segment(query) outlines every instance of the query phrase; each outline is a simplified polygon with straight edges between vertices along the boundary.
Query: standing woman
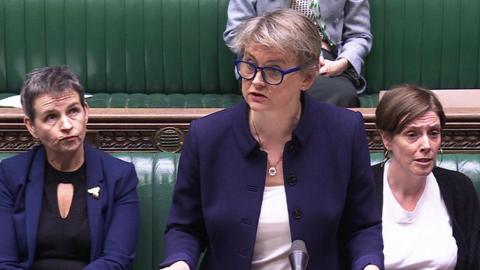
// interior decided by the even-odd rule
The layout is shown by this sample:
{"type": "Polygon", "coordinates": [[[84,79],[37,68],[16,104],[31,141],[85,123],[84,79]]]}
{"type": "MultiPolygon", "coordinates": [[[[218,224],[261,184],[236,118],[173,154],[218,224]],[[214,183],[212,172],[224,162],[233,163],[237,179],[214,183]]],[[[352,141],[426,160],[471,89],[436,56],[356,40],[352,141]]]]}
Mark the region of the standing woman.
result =
{"type": "Polygon", "coordinates": [[[136,188],[138,180],[133,165],[115,158],[84,143],[88,118],[88,107],[84,99],[84,91],[76,76],[65,67],[46,67],[37,69],[28,74],[21,92],[21,99],[25,115],[24,120],[26,127],[33,137],[39,140],[42,144],[22,154],[3,160],[0,165],[0,269],[7,270],[21,269],[42,270],[84,270],[128,269],[134,257],[138,235],[139,217],[139,206],[136,188]]]}
{"type": "Polygon", "coordinates": [[[386,159],[383,163],[373,166],[374,175],[378,189],[378,202],[383,218],[383,230],[385,262],[385,269],[439,269],[478,270],[480,218],[480,209],[474,186],[468,177],[459,172],[444,169],[435,166],[437,155],[441,146],[442,130],[445,124],[445,116],[441,103],[431,91],[413,86],[405,85],[387,91],[382,98],[376,110],[376,124],[386,150],[386,159]]]}
{"type": "Polygon", "coordinates": [[[228,11],[228,18],[224,35],[225,42],[231,47],[233,52],[241,57],[242,52],[232,46],[234,38],[241,32],[239,25],[249,19],[283,8],[289,8],[305,15],[314,22],[322,38],[318,41],[321,45],[321,50],[318,74],[313,83],[309,88],[309,92],[316,100],[344,107],[358,107],[358,95],[366,89],[366,80],[361,76],[365,58],[371,50],[373,38],[370,29],[369,0],[241,0],[229,0],[228,11]]]}
{"type": "Polygon", "coordinates": [[[167,269],[196,269],[200,254],[206,250],[200,269],[219,270],[273,269],[278,270],[291,269],[287,256],[293,240],[303,240],[310,255],[308,269],[341,269],[342,265],[349,270],[378,269],[383,267],[381,221],[375,202],[374,183],[370,168],[368,147],[361,114],[315,101],[305,92],[315,80],[321,43],[317,28],[308,18],[290,9],[285,9],[251,19],[244,24],[232,44],[244,57],[236,61],[237,73],[242,79],[242,93],[245,101],[236,106],[192,122],[181,156],[172,206],[168,219],[165,237],[166,245],[166,256],[160,267],[167,269]]]}

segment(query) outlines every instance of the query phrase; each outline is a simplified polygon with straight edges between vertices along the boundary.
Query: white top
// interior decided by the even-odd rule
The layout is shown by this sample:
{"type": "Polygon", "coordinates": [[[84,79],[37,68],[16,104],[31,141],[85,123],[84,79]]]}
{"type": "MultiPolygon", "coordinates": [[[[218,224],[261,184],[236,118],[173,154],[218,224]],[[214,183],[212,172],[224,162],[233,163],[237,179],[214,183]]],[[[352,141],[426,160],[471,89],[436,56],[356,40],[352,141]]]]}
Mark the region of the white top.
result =
{"type": "Polygon", "coordinates": [[[385,163],[383,179],[383,230],[385,265],[385,269],[388,270],[400,269],[405,270],[418,270],[437,269],[445,270],[454,269],[457,261],[457,245],[452,233],[452,228],[450,219],[437,182],[432,172],[427,177],[425,189],[413,211],[407,211],[403,209],[393,195],[387,180],[388,170],[390,162],[385,163]]]}
{"type": "Polygon", "coordinates": [[[252,261],[252,270],[290,270],[291,268],[288,257],[291,245],[291,239],[290,232],[288,211],[285,191],[285,187],[283,186],[269,186],[265,187],[259,220],[255,244],[252,261]]]}

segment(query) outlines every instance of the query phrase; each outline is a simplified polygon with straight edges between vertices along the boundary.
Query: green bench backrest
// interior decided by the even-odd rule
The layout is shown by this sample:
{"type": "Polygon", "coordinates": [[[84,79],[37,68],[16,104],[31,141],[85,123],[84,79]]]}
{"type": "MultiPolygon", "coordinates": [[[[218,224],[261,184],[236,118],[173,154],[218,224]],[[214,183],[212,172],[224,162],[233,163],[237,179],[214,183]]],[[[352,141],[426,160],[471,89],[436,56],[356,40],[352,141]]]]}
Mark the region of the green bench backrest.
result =
{"type": "MultiPolygon", "coordinates": [[[[239,94],[238,85],[233,75],[233,56],[223,42],[222,35],[225,25],[228,0],[44,0],[0,0],[0,99],[3,93],[18,93],[25,73],[36,67],[48,65],[68,65],[78,74],[88,91],[92,93],[139,93],[184,94],[191,93],[210,94],[239,94]]],[[[480,15],[480,0],[370,0],[374,41],[373,50],[366,62],[367,93],[374,93],[398,83],[407,82],[423,85],[434,89],[449,88],[480,88],[480,15]]],[[[192,106],[200,106],[193,101],[192,106]]]]}
{"type": "MultiPolygon", "coordinates": [[[[135,261],[133,269],[144,270],[151,269],[155,269],[162,258],[164,248],[163,239],[163,234],[165,227],[167,215],[171,204],[171,199],[175,182],[178,163],[179,158],[179,154],[165,153],[115,153],[114,155],[124,160],[131,162],[135,165],[139,180],[138,191],[141,207],[141,233],[135,261]]],[[[439,165],[446,168],[461,171],[470,177],[473,181],[479,195],[480,195],[480,154],[445,154],[443,157],[439,157],[439,165]]],[[[383,157],[381,153],[371,153],[372,163],[377,163],[381,161],[383,157]]],[[[0,153],[0,159],[13,155],[8,153],[0,153]]]]}
{"type": "Polygon", "coordinates": [[[222,37],[226,19],[227,0],[49,0],[42,1],[30,0],[0,0],[0,93],[18,93],[26,72],[36,67],[48,65],[67,65],[77,73],[88,92],[95,93],[158,93],[169,94],[174,93],[185,94],[190,93],[215,94],[238,93],[233,68],[233,56],[224,44],[222,37]]]}
{"type": "Polygon", "coordinates": [[[371,12],[372,30],[374,37],[373,49],[367,60],[366,67],[366,76],[368,83],[367,93],[377,93],[394,85],[405,82],[421,85],[434,89],[463,88],[480,88],[480,1],[475,0],[370,0],[371,12]]]}

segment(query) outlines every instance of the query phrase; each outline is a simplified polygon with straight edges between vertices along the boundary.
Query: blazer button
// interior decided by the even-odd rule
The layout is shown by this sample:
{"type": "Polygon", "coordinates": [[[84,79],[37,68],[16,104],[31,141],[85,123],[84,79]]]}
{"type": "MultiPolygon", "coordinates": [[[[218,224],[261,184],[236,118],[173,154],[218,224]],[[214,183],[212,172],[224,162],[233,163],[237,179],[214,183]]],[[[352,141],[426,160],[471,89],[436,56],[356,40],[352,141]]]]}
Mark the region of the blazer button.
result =
{"type": "Polygon", "coordinates": [[[247,225],[251,225],[252,223],[251,219],[247,218],[242,218],[241,221],[242,224],[247,225]]]}
{"type": "Polygon", "coordinates": [[[298,220],[302,218],[303,214],[301,209],[297,208],[295,208],[293,212],[293,215],[294,219],[298,220]]]}
{"type": "Polygon", "coordinates": [[[296,148],[295,144],[293,143],[291,143],[289,147],[292,152],[295,152],[296,148]]]}
{"type": "Polygon", "coordinates": [[[289,186],[295,186],[297,182],[297,177],[293,175],[291,175],[287,177],[287,182],[289,186]]]}

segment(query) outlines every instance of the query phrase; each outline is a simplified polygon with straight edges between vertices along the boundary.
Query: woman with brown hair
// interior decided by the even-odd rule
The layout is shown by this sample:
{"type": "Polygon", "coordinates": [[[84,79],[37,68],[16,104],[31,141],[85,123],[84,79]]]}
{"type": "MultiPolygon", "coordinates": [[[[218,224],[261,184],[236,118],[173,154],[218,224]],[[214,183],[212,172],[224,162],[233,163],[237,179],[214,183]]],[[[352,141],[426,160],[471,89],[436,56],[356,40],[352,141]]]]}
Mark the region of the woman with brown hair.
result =
{"type": "Polygon", "coordinates": [[[478,245],[480,225],[480,210],[474,186],[468,177],[459,172],[444,169],[436,166],[436,158],[441,146],[442,130],[445,125],[445,115],[441,103],[431,91],[410,85],[404,85],[389,90],[382,98],[376,110],[376,124],[386,150],[384,162],[373,167],[377,188],[378,202],[382,213],[385,263],[385,269],[478,269],[478,245]]]}

